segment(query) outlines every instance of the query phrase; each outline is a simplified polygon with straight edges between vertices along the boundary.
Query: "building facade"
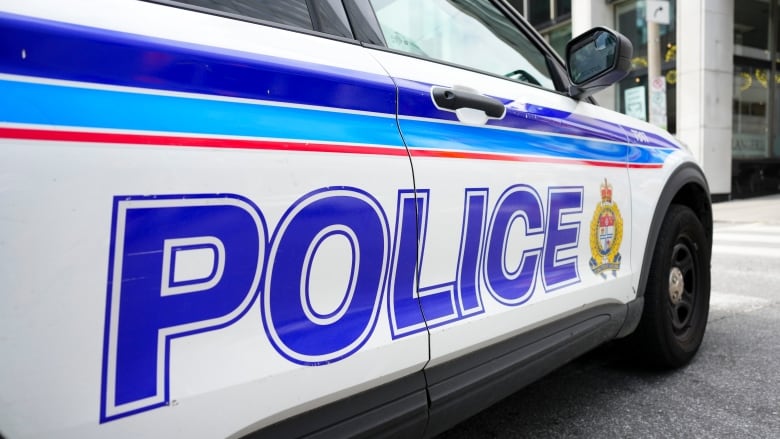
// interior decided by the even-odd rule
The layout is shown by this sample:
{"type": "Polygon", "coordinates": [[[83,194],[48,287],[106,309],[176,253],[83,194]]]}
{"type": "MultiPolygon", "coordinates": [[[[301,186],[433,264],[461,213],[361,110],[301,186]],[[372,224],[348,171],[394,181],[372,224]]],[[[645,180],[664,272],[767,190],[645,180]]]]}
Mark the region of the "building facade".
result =
{"type": "Polygon", "coordinates": [[[664,2],[643,0],[511,0],[512,4],[535,26],[562,55],[568,40],[594,26],[605,26],[618,30],[634,43],[633,73],[617,85],[596,95],[600,104],[665,127],[691,148],[705,170],[714,199],[741,198],[780,192],[780,0],[672,0],[664,2]],[[647,18],[647,7],[668,14],[668,24],[649,25],[647,18]]]}

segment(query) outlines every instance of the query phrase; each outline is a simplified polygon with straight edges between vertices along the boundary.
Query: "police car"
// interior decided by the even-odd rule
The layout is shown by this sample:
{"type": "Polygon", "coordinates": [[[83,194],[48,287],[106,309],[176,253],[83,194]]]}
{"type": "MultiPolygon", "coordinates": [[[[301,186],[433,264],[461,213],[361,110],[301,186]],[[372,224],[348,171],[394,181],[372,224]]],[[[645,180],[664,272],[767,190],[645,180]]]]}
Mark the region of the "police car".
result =
{"type": "Polygon", "coordinates": [[[688,363],[701,343],[708,314],[712,220],[707,182],[688,150],[666,132],[596,105],[591,95],[624,77],[630,67],[631,43],[610,29],[596,28],[570,41],[565,64],[507,2],[488,0],[266,0],[4,0],[0,6],[0,281],[0,433],[7,438],[78,437],[249,437],[433,436],[596,346],[617,338],[644,361],[675,368],[688,363]]]}

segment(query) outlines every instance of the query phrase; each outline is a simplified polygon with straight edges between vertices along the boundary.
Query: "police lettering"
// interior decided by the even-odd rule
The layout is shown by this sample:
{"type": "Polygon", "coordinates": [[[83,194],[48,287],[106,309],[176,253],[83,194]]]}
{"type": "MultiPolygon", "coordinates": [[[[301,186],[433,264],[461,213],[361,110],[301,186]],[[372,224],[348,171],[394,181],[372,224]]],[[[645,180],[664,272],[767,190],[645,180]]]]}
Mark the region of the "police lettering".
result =
{"type": "Polygon", "coordinates": [[[381,204],[370,194],[355,187],[325,187],[302,196],[283,214],[270,237],[263,213],[253,202],[236,194],[118,197],[114,200],[104,351],[101,421],[105,422],[167,404],[170,340],[228,327],[248,312],[260,312],[269,342],[281,356],[294,363],[313,366],[341,360],[357,352],[371,336],[383,309],[389,314],[391,335],[395,339],[484,313],[483,300],[488,297],[505,306],[521,306],[538,290],[551,292],[580,282],[576,253],[565,251],[578,247],[583,198],[583,187],[549,187],[545,199],[530,185],[516,185],[506,189],[490,209],[486,188],[465,188],[461,229],[457,262],[450,281],[433,285],[419,284],[431,205],[436,202],[429,190],[398,190],[396,220],[391,224],[381,204]],[[338,263],[325,265],[339,269],[331,276],[343,291],[338,302],[322,304],[317,299],[319,257],[330,248],[340,248],[338,263]],[[507,259],[510,235],[522,237],[523,247],[519,262],[507,259]]]}

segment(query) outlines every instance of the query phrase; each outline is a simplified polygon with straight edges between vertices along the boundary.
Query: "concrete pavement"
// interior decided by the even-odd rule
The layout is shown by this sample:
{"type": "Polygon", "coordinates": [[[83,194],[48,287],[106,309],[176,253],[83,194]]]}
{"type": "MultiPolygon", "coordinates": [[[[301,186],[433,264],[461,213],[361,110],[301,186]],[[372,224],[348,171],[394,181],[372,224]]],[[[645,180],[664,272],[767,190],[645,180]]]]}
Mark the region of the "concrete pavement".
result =
{"type": "Polygon", "coordinates": [[[713,204],[713,215],[715,223],[751,223],[780,224],[780,194],[775,195],[746,199],[735,200],[713,204]]]}

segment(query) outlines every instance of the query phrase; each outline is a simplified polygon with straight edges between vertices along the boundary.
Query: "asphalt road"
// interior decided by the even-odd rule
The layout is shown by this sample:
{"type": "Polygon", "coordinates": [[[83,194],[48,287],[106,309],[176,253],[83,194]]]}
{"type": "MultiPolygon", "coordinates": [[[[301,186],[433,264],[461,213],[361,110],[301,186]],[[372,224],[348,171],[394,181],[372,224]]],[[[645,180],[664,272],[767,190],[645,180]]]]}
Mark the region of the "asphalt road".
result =
{"type": "Polygon", "coordinates": [[[440,435],[440,439],[479,438],[780,438],[780,196],[755,200],[715,204],[715,232],[712,268],[712,287],[711,310],[704,342],[695,360],[683,369],[666,373],[638,369],[622,360],[618,351],[608,346],[586,355],[440,435]]]}

